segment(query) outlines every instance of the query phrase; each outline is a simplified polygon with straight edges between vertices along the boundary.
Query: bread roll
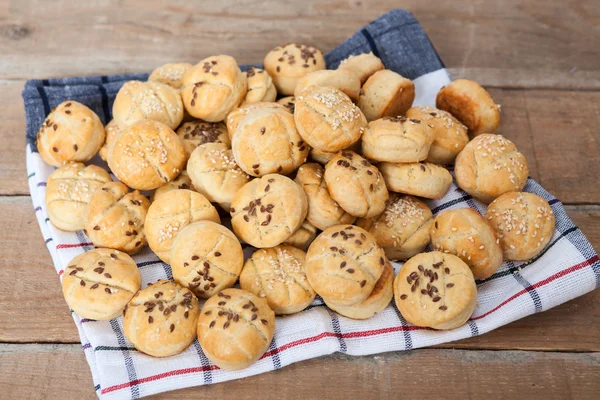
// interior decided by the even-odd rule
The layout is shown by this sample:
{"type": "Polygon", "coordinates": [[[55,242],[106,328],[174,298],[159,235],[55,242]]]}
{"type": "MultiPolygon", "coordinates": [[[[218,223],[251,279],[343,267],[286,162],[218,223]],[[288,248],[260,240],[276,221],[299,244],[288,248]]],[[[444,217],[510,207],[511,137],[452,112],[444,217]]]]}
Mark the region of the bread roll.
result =
{"type": "Polygon", "coordinates": [[[418,162],[412,163],[384,163],[378,164],[378,167],[389,190],[432,199],[441,199],[448,191],[452,183],[452,176],[446,168],[433,164],[427,162],[423,163],[418,162]]]}
{"type": "Polygon", "coordinates": [[[364,114],[368,121],[376,120],[386,116],[392,117],[402,115],[411,107],[415,97],[415,88],[412,81],[390,70],[380,70],[371,75],[363,85],[361,91],[357,104],[364,114]]]}
{"type": "Polygon", "coordinates": [[[357,55],[352,55],[341,61],[338,67],[338,70],[349,70],[355,74],[362,84],[371,76],[378,71],[385,69],[385,67],[381,60],[371,52],[357,55]]]}
{"type": "Polygon", "coordinates": [[[245,104],[261,102],[272,102],[276,100],[277,95],[277,91],[270,75],[265,71],[259,68],[250,67],[244,74],[247,78],[248,88],[244,102],[245,104]]]}
{"type": "Polygon", "coordinates": [[[361,87],[361,84],[357,76],[351,71],[344,69],[340,69],[336,70],[321,70],[312,72],[304,76],[298,80],[294,93],[296,97],[306,88],[313,85],[320,86],[325,86],[332,87],[346,94],[353,102],[357,101],[361,87]]]}
{"type": "Polygon", "coordinates": [[[325,61],[321,51],[311,46],[300,44],[290,43],[283,46],[279,46],[272,50],[265,56],[264,63],[265,69],[272,78],[279,94],[286,95],[293,95],[298,79],[311,72],[325,69],[325,61]]]}
{"type": "Polygon", "coordinates": [[[158,82],[164,84],[168,85],[176,89],[180,89],[183,84],[183,76],[186,71],[192,68],[192,64],[186,63],[167,63],[153,70],[148,79],[150,81],[158,82]]]}

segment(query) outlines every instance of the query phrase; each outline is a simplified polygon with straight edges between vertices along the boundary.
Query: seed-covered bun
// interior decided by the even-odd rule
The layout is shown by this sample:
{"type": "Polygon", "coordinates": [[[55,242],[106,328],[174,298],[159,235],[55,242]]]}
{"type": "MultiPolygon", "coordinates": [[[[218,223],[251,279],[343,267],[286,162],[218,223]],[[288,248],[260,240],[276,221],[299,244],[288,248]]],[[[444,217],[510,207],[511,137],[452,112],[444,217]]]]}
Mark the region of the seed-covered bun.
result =
{"type": "Polygon", "coordinates": [[[275,101],[277,96],[277,91],[270,75],[265,71],[259,68],[252,67],[247,70],[249,71],[242,73],[247,77],[248,89],[243,103],[271,102],[275,101]]]}
{"type": "Polygon", "coordinates": [[[278,315],[294,314],[301,311],[312,303],[316,295],[306,278],[304,264],[306,255],[304,251],[288,245],[281,245],[271,248],[257,250],[246,262],[240,276],[240,287],[258,296],[266,299],[270,308],[278,315]]]}
{"type": "Polygon", "coordinates": [[[229,112],[240,105],[244,99],[247,91],[247,81],[245,76],[240,70],[236,61],[233,57],[225,55],[218,55],[206,58],[188,70],[183,77],[183,85],[181,89],[181,94],[185,108],[189,114],[196,118],[211,122],[223,121],[229,112]]]}
{"type": "Polygon", "coordinates": [[[305,162],[308,156],[309,148],[297,131],[293,115],[283,108],[263,108],[252,111],[239,121],[232,138],[232,149],[235,160],[242,170],[250,175],[259,177],[272,173],[289,174],[305,162]]]}
{"type": "Polygon", "coordinates": [[[336,70],[323,70],[311,72],[298,80],[294,93],[296,97],[305,89],[311,85],[332,87],[344,93],[353,101],[357,101],[361,87],[361,84],[357,76],[351,71],[344,69],[340,69],[336,70]]]}
{"type": "Polygon", "coordinates": [[[143,120],[153,120],[164,124],[173,129],[177,129],[183,118],[183,106],[181,98],[178,91],[172,87],[158,82],[129,81],[124,84],[117,94],[113,106],[113,118],[119,126],[125,128],[134,123],[143,120]]]}
{"type": "Polygon", "coordinates": [[[368,121],[376,120],[386,116],[392,117],[402,115],[411,107],[415,97],[415,88],[412,81],[390,70],[380,70],[371,75],[362,86],[361,92],[357,104],[364,114],[368,121]]]}
{"type": "Polygon", "coordinates": [[[228,114],[226,122],[229,136],[230,139],[233,138],[233,135],[236,130],[238,125],[242,119],[256,111],[265,110],[269,110],[290,111],[287,107],[281,104],[273,102],[260,102],[256,103],[246,104],[234,110],[228,114]]]}
{"type": "Polygon", "coordinates": [[[411,194],[416,196],[434,199],[441,199],[448,191],[452,183],[452,176],[446,168],[430,163],[424,163],[416,162],[414,163],[379,163],[378,167],[389,190],[402,193],[411,194]]]}
{"type": "Polygon", "coordinates": [[[172,268],[174,280],[181,285],[188,288],[198,297],[207,298],[226,288],[233,286],[237,280],[244,264],[244,256],[241,245],[233,233],[223,226],[211,221],[197,221],[185,227],[178,233],[171,250],[170,264],[172,268]]]}
{"type": "Polygon", "coordinates": [[[204,195],[209,201],[218,203],[225,211],[229,211],[232,200],[236,192],[251,179],[236,163],[234,159],[232,150],[228,148],[225,144],[217,143],[209,143],[196,148],[188,161],[187,170],[190,175],[194,188],[200,193],[204,195]]]}
{"type": "Polygon", "coordinates": [[[500,106],[495,103],[489,93],[479,83],[465,79],[458,79],[443,87],[438,93],[436,99],[436,107],[442,110],[449,112],[468,128],[469,133],[472,137],[484,133],[495,133],[500,124],[500,106]]]}
{"type": "Polygon", "coordinates": [[[331,196],[327,188],[327,185],[323,177],[324,171],[323,167],[315,163],[307,163],[300,167],[297,173],[295,180],[303,189],[307,197],[308,203],[308,209],[307,220],[313,225],[319,229],[324,230],[331,226],[342,224],[352,224],[357,218],[345,212],[331,196]]]}
{"type": "Polygon", "coordinates": [[[72,259],[63,274],[62,281],[63,294],[68,305],[74,311],[82,318],[97,320],[108,320],[116,318],[122,314],[124,308],[141,286],[141,275],[135,261],[128,255],[112,249],[93,249],[78,255],[72,259]]]}
{"type": "Polygon", "coordinates": [[[146,234],[149,246],[160,259],[168,263],[170,262],[170,258],[171,248],[176,235],[186,226],[196,221],[207,220],[220,223],[220,219],[217,211],[213,205],[202,195],[190,190],[181,189],[179,190],[173,190],[161,196],[152,203],[147,214],[145,224],[146,234]]]}
{"type": "Polygon", "coordinates": [[[198,338],[201,346],[206,356],[221,369],[233,371],[248,367],[260,358],[268,348],[272,340],[275,328],[275,318],[274,313],[269,307],[266,300],[258,297],[251,293],[240,289],[226,289],[209,299],[203,306],[198,323],[198,338]]]}
{"type": "Polygon", "coordinates": [[[105,131],[106,135],[104,144],[99,151],[100,157],[106,162],[108,158],[108,149],[110,145],[115,139],[118,134],[124,129],[118,125],[115,120],[111,120],[105,127],[105,131]]]}
{"type": "Polygon", "coordinates": [[[375,238],[369,233],[361,228],[350,225],[338,225],[329,228],[322,232],[313,242],[310,246],[307,253],[305,268],[308,280],[313,289],[330,304],[349,306],[366,300],[371,293],[382,274],[386,263],[385,253],[377,244],[375,238]]]}
{"type": "Polygon", "coordinates": [[[294,116],[299,134],[312,147],[322,151],[335,152],[347,148],[359,140],[366,127],[366,119],[358,107],[354,105],[348,96],[335,88],[319,86],[310,86],[302,91],[296,98],[296,103],[294,116]]]}
{"type": "Polygon", "coordinates": [[[46,163],[58,167],[70,161],[85,162],[93,158],[105,142],[105,131],[102,123],[96,114],[86,106],[74,101],[70,100],[60,104],[46,118],[37,134],[37,146],[40,156],[46,163]]]}
{"type": "Polygon", "coordinates": [[[287,96],[277,100],[277,103],[282,105],[286,107],[293,114],[295,110],[295,97],[293,96],[287,96]]]}
{"type": "Polygon", "coordinates": [[[485,203],[489,203],[504,193],[512,191],[521,191],[526,184],[529,171],[527,161],[524,155],[520,153],[512,142],[500,135],[490,134],[482,134],[472,140],[456,158],[455,175],[458,186],[472,196],[485,203]]]}
{"type": "MultiPolygon", "coordinates": [[[[326,152],[312,148],[309,154],[309,158],[318,163],[324,165],[328,163],[332,158],[336,156],[338,152],[326,152]]],[[[361,152],[361,140],[359,140],[351,146],[343,150],[350,150],[359,153],[361,152]]]]}
{"type": "Polygon", "coordinates": [[[167,63],[153,70],[148,79],[148,81],[158,82],[164,84],[168,85],[176,89],[180,89],[183,84],[183,76],[186,71],[192,68],[192,64],[186,63],[167,63]]]}
{"type": "Polygon", "coordinates": [[[192,183],[187,171],[183,170],[179,175],[179,176],[172,181],[154,190],[151,196],[151,202],[153,202],[157,199],[164,194],[169,192],[173,190],[181,189],[185,189],[194,190],[192,183]]]}
{"type": "Polygon", "coordinates": [[[136,349],[146,354],[156,357],[166,357],[181,353],[196,339],[196,330],[200,309],[198,301],[189,290],[167,280],[161,280],[138,292],[128,305],[123,314],[123,323],[124,333],[128,340],[132,342],[136,349]]]}
{"type": "Polygon", "coordinates": [[[273,79],[278,92],[283,95],[293,95],[298,79],[306,75],[311,72],[325,69],[325,61],[321,51],[311,46],[302,45],[291,43],[283,46],[279,46],[272,50],[265,56],[264,63],[265,69],[273,79]]]}
{"type": "Polygon", "coordinates": [[[429,153],[430,147],[433,142],[434,138],[433,132],[418,120],[400,116],[398,117],[386,117],[370,122],[362,137],[362,149],[363,155],[373,160],[382,161],[404,163],[421,161],[426,159],[429,153]]]}
{"type": "Polygon", "coordinates": [[[186,154],[187,158],[189,158],[192,152],[198,147],[204,144],[211,143],[221,143],[229,147],[232,145],[228,134],[226,125],[222,122],[211,123],[199,120],[195,120],[182,124],[177,130],[177,134],[182,141],[186,154]]]}
{"type": "Polygon", "coordinates": [[[447,210],[437,215],[431,227],[431,238],[434,249],[446,253],[450,253],[458,256],[470,267],[475,279],[481,280],[489,277],[495,273],[502,263],[503,258],[499,240],[492,228],[478,212],[470,208],[460,208],[462,209],[447,210]]]}
{"type": "Polygon", "coordinates": [[[184,147],[181,141],[172,129],[160,122],[148,120],[142,120],[132,124],[119,135],[109,147],[108,158],[108,165],[117,178],[131,188],[141,190],[151,190],[171,181],[176,178],[185,166],[186,158],[184,147]]]}
{"type": "Polygon", "coordinates": [[[476,308],[477,300],[477,288],[471,270],[461,259],[453,255],[435,251],[416,255],[404,264],[394,281],[394,295],[397,308],[405,319],[414,325],[443,330],[453,329],[461,326],[468,320],[476,308]]]}
{"type": "Polygon", "coordinates": [[[447,165],[453,164],[456,157],[463,149],[469,141],[466,127],[449,113],[445,111],[430,107],[424,106],[410,108],[406,114],[408,118],[420,120],[422,124],[433,132],[434,136],[434,140],[430,148],[426,161],[436,164],[447,165]]]}
{"type": "Polygon", "coordinates": [[[150,201],[138,191],[129,192],[129,188],[120,182],[107,182],[91,196],[86,217],[85,226],[86,234],[96,247],[105,247],[122,251],[132,255],[138,252],[147,244],[144,226],[147,211],[150,205],[150,201]]]}
{"type": "Polygon", "coordinates": [[[364,301],[348,306],[340,305],[324,301],[329,308],[346,317],[354,319],[367,319],[384,310],[390,303],[393,297],[393,290],[394,270],[389,261],[386,261],[383,271],[379,279],[375,285],[372,292],[364,301]]]}
{"type": "Polygon", "coordinates": [[[485,217],[492,226],[499,238],[505,260],[522,261],[528,260],[539,254],[551,240],[555,230],[555,216],[548,202],[544,199],[532,193],[509,192],[500,196],[489,205],[485,217]]]}
{"type": "Polygon", "coordinates": [[[287,239],[283,243],[283,244],[292,246],[305,251],[307,250],[309,246],[315,238],[317,233],[317,228],[305,220],[299,228],[287,239]]]}
{"type": "Polygon", "coordinates": [[[357,55],[353,55],[340,62],[337,70],[349,70],[355,74],[362,84],[372,75],[378,71],[385,69],[385,67],[380,59],[371,52],[357,55]]]}
{"type": "Polygon", "coordinates": [[[232,217],[231,221],[234,231],[240,239],[255,247],[262,248],[277,246],[290,237],[303,223],[307,214],[307,199],[301,187],[285,176],[274,174],[270,174],[251,181],[238,190],[232,201],[230,212],[232,217]]]}
{"type": "Polygon", "coordinates": [[[76,231],[84,229],[85,219],[89,202],[92,194],[104,184],[111,181],[109,174],[103,169],[97,166],[91,165],[86,167],[83,163],[69,163],[55,170],[49,177],[47,181],[46,194],[46,205],[48,216],[51,222],[56,228],[67,231],[76,231]]]}
{"type": "Polygon", "coordinates": [[[357,217],[370,218],[380,214],[385,208],[385,203],[388,199],[389,194],[381,174],[377,168],[369,163],[366,159],[352,151],[342,151],[328,162],[325,168],[324,178],[331,197],[349,214],[357,217]]]}
{"type": "Polygon", "coordinates": [[[430,242],[430,228],[433,222],[432,212],[426,204],[420,200],[411,196],[392,193],[383,213],[373,219],[358,219],[357,225],[371,233],[376,239],[378,245],[382,247],[389,259],[394,260],[405,260],[423,251],[430,242]]]}

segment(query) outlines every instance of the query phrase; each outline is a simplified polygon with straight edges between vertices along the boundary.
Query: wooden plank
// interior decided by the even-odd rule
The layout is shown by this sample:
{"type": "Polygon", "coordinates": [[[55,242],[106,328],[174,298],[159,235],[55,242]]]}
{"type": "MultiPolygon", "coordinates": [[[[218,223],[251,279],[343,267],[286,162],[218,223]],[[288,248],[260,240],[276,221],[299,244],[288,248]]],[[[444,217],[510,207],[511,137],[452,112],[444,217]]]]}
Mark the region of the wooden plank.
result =
{"type": "MultiPolygon", "coordinates": [[[[0,302],[0,327],[0,342],[26,343],[39,342],[78,343],[79,339],[76,329],[62,296],[59,283],[49,255],[45,247],[28,197],[0,197],[0,230],[5,233],[0,239],[0,302]],[[35,318],[31,318],[31,313],[24,310],[35,310],[35,318]]],[[[595,291],[549,311],[522,319],[483,336],[441,346],[447,348],[484,349],[522,349],[578,351],[600,351],[600,291],[595,291]]],[[[581,228],[595,247],[600,249],[600,206],[569,207],[569,214],[581,228]]]]}
{"type": "Polygon", "coordinates": [[[260,62],[268,50],[279,44],[294,41],[306,42],[328,51],[343,41],[359,28],[392,8],[400,5],[413,12],[424,28],[452,73],[458,77],[468,76],[487,85],[507,87],[600,88],[600,71],[598,67],[600,32],[597,28],[600,11],[600,2],[589,0],[576,2],[524,0],[507,5],[492,0],[460,1],[409,0],[399,4],[383,0],[357,1],[308,0],[303,2],[266,2],[257,0],[208,2],[181,0],[169,2],[168,7],[158,0],[75,2],[64,0],[31,4],[21,0],[3,0],[0,4],[0,55],[0,79],[105,74],[148,71],[165,62],[178,61],[195,62],[211,54],[233,54],[241,63],[260,62]]]}
{"type": "Polygon", "coordinates": [[[0,195],[13,194],[29,194],[26,171],[25,158],[25,146],[26,142],[25,133],[25,126],[24,107],[21,93],[24,83],[23,81],[6,81],[0,80],[0,107],[3,111],[0,123],[0,140],[2,144],[0,147],[0,195]]]}
{"type": "MultiPolygon", "coordinates": [[[[354,357],[338,354],[293,364],[277,371],[234,381],[164,393],[153,397],[164,399],[196,399],[200,396],[221,399],[292,399],[319,398],[336,399],[359,398],[379,399],[394,398],[483,398],[491,395],[496,398],[561,399],[587,399],[595,397],[600,387],[597,377],[600,372],[600,353],[573,354],[550,352],[437,350],[416,350],[409,352],[388,353],[376,356],[354,357]]],[[[30,399],[63,398],[91,399],[95,397],[90,372],[79,345],[32,345],[0,345],[0,390],[6,398],[26,398],[30,399]]]]}

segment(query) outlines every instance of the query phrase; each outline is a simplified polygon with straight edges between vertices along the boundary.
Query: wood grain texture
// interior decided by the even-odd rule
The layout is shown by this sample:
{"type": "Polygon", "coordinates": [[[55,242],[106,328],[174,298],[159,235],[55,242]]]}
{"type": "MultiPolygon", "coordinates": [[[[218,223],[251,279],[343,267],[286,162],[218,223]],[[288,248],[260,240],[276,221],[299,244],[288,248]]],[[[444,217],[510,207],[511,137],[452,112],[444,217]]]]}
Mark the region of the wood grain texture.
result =
{"type": "MultiPolygon", "coordinates": [[[[564,399],[588,399],[596,397],[598,388],[597,378],[600,371],[600,353],[573,354],[550,352],[438,350],[415,350],[408,352],[387,353],[376,356],[354,357],[337,354],[290,365],[280,370],[239,380],[165,393],[153,397],[164,399],[195,399],[202,398],[227,399],[254,398],[267,399],[311,399],[317,391],[320,398],[335,400],[352,398],[385,399],[447,398],[450,392],[454,398],[491,398],[564,399]]],[[[2,395],[9,399],[38,399],[57,398],[90,399],[96,398],[84,355],[79,345],[33,345],[0,345],[0,387],[5,388],[2,395]]]]}

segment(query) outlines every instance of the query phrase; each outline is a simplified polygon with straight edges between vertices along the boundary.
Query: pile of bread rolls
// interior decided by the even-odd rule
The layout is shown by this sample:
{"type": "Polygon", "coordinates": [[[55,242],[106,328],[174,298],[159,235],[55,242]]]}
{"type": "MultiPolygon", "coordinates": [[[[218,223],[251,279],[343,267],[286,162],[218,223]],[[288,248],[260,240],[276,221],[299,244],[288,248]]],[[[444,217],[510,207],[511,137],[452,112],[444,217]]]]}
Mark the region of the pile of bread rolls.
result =
{"type": "Polygon", "coordinates": [[[500,122],[500,108],[477,82],[459,79],[439,90],[435,107],[411,107],[416,94],[413,82],[388,69],[373,53],[351,56],[335,70],[327,70],[322,52],[311,46],[291,44],[274,48],[264,59],[264,69],[252,68],[242,73],[235,59],[225,55],[211,56],[195,64],[167,64],[155,70],[147,82],[126,82],[115,97],[112,120],[104,127],[95,113],[75,100],[62,103],[47,116],[36,138],[40,157],[57,168],[47,182],[46,207],[52,225],[66,231],[82,230],[97,248],[75,257],[65,269],[62,282],[66,303],[83,318],[105,320],[122,316],[125,334],[138,350],[158,358],[184,351],[197,337],[207,357],[221,368],[232,370],[249,367],[267,350],[275,331],[275,316],[301,312],[319,295],[329,308],[348,318],[365,319],[387,308],[393,297],[401,314],[411,323],[436,329],[453,329],[465,323],[476,308],[476,281],[492,276],[504,260],[529,260],[544,248],[554,232],[554,216],[546,200],[522,191],[529,173],[526,160],[513,143],[495,132],[500,122]],[[453,181],[447,166],[453,165],[458,187],[489,206],[485,217],[468,208],[446,210],[435,217],[423,199],[442,199],[453,181]],[[141,275],[131,256],[147,246],[172,269],[173,280],[159,281],[141,290],[141,275]],[[113,182],[107,170],[87,163],[99,152],[118,181],[113,182]],[[233,231],[222,225],[219,209],[230,216],[233,231]],[[241,241],[257,250],[245,261],[241,241]],[[390,260],[406,261],[396,278],[390,260]],[[434,252],[422,252],[431,242],[434,252]]]}

